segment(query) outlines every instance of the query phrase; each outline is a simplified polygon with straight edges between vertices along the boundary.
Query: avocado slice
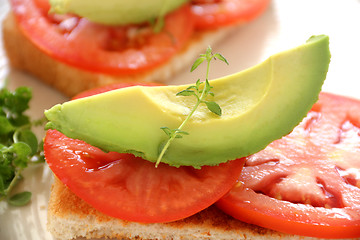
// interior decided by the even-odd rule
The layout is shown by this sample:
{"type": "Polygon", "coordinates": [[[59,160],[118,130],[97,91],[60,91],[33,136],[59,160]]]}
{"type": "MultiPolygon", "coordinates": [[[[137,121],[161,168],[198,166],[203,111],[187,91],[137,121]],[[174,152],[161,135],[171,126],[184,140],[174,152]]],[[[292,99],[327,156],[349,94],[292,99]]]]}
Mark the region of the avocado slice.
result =
{"type": "Polygon", "coordinates": [[[82,17],[84,17],[94,22],[109,25],[115,25],[136,24],[156,19],[176,9],[189,0],[139,0],[135,1],[123,0],[107,0],[103,1],[91,0],[50,0],[51,7],[50,11],[61,14],[68,13],[72,13],[82,17]]]}
{"type": "MultiPolygon", "coordinates": [[[[262,63],[244,71],[214,80],[210,81],[215,100],[222,107],[222,116],[218,116],[212,113],[204,106],[200,106],[183,130],[190,134],[173,141],[163,158],[162,162],[175,166],[188,165],[198,168],[204,165],[214,165],[255,153],[266,147],[269,143],[289,133],[306,115],[316,101],[327,73],[330,60],[329,43],[328,37],[324,35],[311,37],[305,44],[290,50],[282,52],[272,56],[262,63]]],[[[121,89],[85,98],[67,102],[61,105],[57,105],[44,112],[49,121],[48,128],[56,129],[69,137],[83,140],[106,151],[129,152],[156,163],[160,146],[167,140],[167,136],[160,128],[165,126],[174,129],[178,127],[195,104],[196,98],[175,96],[180,91],[186,89],[189,85],[175,86],[146,87],[138,86],[121,89]]]]}

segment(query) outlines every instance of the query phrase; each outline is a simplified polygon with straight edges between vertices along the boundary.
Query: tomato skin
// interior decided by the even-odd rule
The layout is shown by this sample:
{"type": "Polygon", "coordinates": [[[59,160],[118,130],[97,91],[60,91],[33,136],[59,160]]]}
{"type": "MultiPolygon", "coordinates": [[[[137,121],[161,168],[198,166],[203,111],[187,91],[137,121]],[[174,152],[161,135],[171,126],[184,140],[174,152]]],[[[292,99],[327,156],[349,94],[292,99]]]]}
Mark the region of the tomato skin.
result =
{"type": "Polygon", "coordinates": [[[165,26],[161,32],[154,34],[151,29],[147,24],[130,26],[106,26],[89,22],[88,20],[71,15],[60,15],[47,13],[49,7],[44,0],[11,0],[12,9],[22,33],[38,48],[43,52],[52,58],[72,66],[89,71],[114,75],[122,75],[137,74],[154,69],[165,63],[180,50],[191,36],[193,32],[193,20],[190,7],[186,5],[171,13],[165,17],[165,26]]]}
{"type": "Polygon", "coordinates": [[[140,222],[167,222],[182,219],[202,210],[213,204],[231,188],[241,171],[244,160],[240,159],[215,167],[208,167],[198,170],[188,167],[173,168],[162,163],[157,169],[152,163],[136,157],[130,154],[121,154],[112,152],[107,154],[81,141],[70,139],[55,130],[48,130],[45,139],[44,150],[48,165],[57,177],[74,193],[94,207],[107,215],[125,220],[140,222]]]}
{"type": "MultiPolygon", "coordinates": [[[[82,141],[68,138],[57,130],[48,130],[44,142],[44,151],[46,160],[53,173],[74,193],[95,208],[109,216],[131,221],[151,223],[156,222],[168,222],[182,219],[192,215],[206,208],[214,203],[221,197],[228,192],[235,183],[243,167],[244,159],[238,159],[213,167],[206,166],[201,169],[195,169],[191,167],[183,167],[175,168],[161,163],[156,169],[154,164],[131,154],[124,154],[113,152],[106,153],[82,141]]],[[[126,86],[128,84],[115,84],[86,92],[76,97],[83,97],[126,86]]]]}
{"type": "Polygon", "coordinates": [[[322,93],[318,102],[302,123],[287,136],[270,144],[265,150],[248,157],[238,183],[229,193],[217,202],[217,206],[225,212],[239,220],[286,233],[323,238],[360,238],[360,178],[355,174],[360,172],[360,164],[358,160],[360,155],[360,101],[330,94],[322,93]]]}
{"type": "Polygon", "coordinates": [[[261,14],[266,10],[271,0],[215,0],[211,1],[192,0],[192,12],[195,18],[195,28],[201,30],[208,30],[215,29],[221,27],[232,25],[243,22],[248,22],[259,16],[261,14]]]}
{"type": "MultiPolygon", "coordinates": [[[[315,222],[310,219],[307,222],[302,219],[298,220],[297,217],[301,218],[301,212],[305,210],[299,208],[296,204],[284,203],[279,205],[279,200],[274,199],[270,200],[266,197],[261,197],[259,193],[256,193],[248,189],[243,190],[239,186],[238,190],[231,190],[231,192],[219,200],[216,204],[221,210],[237,219],[242,221],[278,231],[291,234],[302,235],[312,237],[335,239],[338,238],[358,238],[360,235],[360,220],[350,220],[348,225],[344,225],[347,217],[353,219],[355,215],[360,216],[360,209],[355,209],[340,210],[339,216],[341,213],[344,217],[339,220],[335,220],[330,223],[331,225],[325,224],[322,217],[328,214],[326,217],[330,220],[338,216],[336,210],[328,211],[325,209],[317,217],[320,222],[315,222]],[[280,213],[283,209],[284,213],[280,213]]],[[[319,214],[314,209],[303,207],[307,210],[309,214],[319,214]]]]}

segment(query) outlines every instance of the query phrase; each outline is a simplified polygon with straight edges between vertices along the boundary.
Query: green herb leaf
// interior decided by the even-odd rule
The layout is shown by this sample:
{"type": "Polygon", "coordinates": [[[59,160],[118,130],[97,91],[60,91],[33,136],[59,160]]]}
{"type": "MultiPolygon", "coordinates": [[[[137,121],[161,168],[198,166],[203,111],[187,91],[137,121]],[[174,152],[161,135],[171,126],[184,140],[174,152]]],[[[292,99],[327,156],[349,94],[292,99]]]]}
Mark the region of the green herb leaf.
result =
{"type": "Polygon", "coordinates": [[[23,142],[19,142],[15,143],[9,148],[11,152],[15,153],[18,156],[23,157],[27,157],[31,154],[31,150],[30,146],[23,142]]]}
{"type": "Polygon", "coordinates": [[[209,110],[215,114],[219,116],[220,116],[222,115],[222,111],[220,107],[216,102],[211,101],[209,102],[205,102],[206,105],[209,110]]]}
{"type": "Polygon", "coordinates": [[[171,129],[167,127],[161,127],[161,128],[166,134],[167,135],[171,138],[172,137],[178,138],[182,138],[182,135],[189,135],[189,133],[180,129],[171,129]]]}
{"type": "Polygon", "coordinates": [[[0,161],[0,176],[2,177],[2,181],[5,187],[7,187],[10,183],[10,182],[14,175],[14,168],[12,165],[12,159],[8,159],[6,155],[4,154],[3,153],[3,157],[0,161]]]}
{"type": "Polygon", "coordinates": [[[4,135],[9,133],[13,131],[15,129],[8,119],[4,116],[0,116],[0,135],[4,135]]]}
{"type": "Polygon", "coordinates": [[[206,78],[205,85],[205,94],[208,94],[213,87],[209,85],[211,84],[209,82],[206,78]]]}
{"type": "Polygon", "coordinates": [[[1,174],[0,177],[0,197],[3,195],[5,195],[5,185],[1,174]]]}
{"type": "Polygon", "coordinates": [[[22,131],[21,131],[19,135],[19,141],[26,143],[31,149],[31,155],[34,155],[38,150],[38,140],[36,136],[31,130],[27,129],[26,129],[22,131]]]}
{"type": "Polygon", "coordinates": [[[202,84],[204,83],[200,81],[200,80],[199,78],[196,82],[196,88],[199,92],[200,86],[202,84]]]}
{"type": "Polygon", "coordinates": [[[13,115],[11,119],[10,120],[13,126],[18,127],[24,126],[25,125],[29,125],[30,123],[30,118],[28,116],[24,115],[13,115]]]}
{"type": "Polygon", "coordinates": [[[187,90],[183,90],[177,93],[176,96],[187,96],[196,95],[194,91],[186,89],[187,90]]]}
{"type": "Polygon", "coordinates": [[[207,58],[203,57],[198,57],[200,58],[196,59],[191,68],[190,72],[192,72],[207,58]]]}
{"type": "Polygon", "coordinates": [[[212,50],[211,46],[208,46],[206,52],[206,56],[208,60],[211,59],[212,51],[212,50]]]}
{"type": "Polygon", "coordinates": [[[29,102],[32,96],[31,90],[29,88],[25,87],[18,87],[14,92],[10,92],[10,91],[6,89],[2,89],[1,93],[0,94],[2,101],[3,105],[7,110],[13,114],[17,114],[19,115],[29,108],[29,102]]]}
{"type": "Polygon", "coordinates": [[[29,159],[27,158],[30,156],[31,152],[31,148],[26,143],[20,142],[16,142],[18,143],[14,143],[9,149],[16,155],[13,161],[13,164],[17,167],[21,169],[26,168],[28,164],[29,159]]]}
{"type": "Polygon", "coordinates": [[[14,206],[23,206],[29,203],[31,199],[32,193],[27,191],[25,191],[20,193],[19,193],[12,196],[8,199],[8,203],[14,206]]]}
{"type": "Polygon", "coordinates": [[[161,127],[161,128],[165,133],[167,136],[171,137],[172,132],[170,128],[166,127],[161,127]]]}
{"type": "Polygon", "coordinates": [[[175,138],[182,138],[183,136],[181,135],[189,135],[189,133],[180,129],[174,129],[175,131],[174,130],[175,138]]]}
{"type": "Polygon", "coordinates": [[[224,62],[228,65],[229,65],[229,64],[227,60],[224,56],[219,53],[214,54],[214,57],[224,62]]]}

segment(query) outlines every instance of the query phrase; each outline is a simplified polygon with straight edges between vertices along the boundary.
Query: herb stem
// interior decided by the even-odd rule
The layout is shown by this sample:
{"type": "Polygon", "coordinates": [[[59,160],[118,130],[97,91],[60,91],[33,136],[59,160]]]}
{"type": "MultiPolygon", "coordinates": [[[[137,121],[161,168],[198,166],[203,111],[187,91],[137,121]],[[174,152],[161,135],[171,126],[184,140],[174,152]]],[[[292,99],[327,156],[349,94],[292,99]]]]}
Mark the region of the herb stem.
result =
{"type": "Polygon", "coordinates": [[[9,185],[7,189],[4,190],[5,194],[6,197],[10,191],[11,192],[12,189],[15,185],[18,180],[19,176],[20,178],[21,170],[17,170],[14,177],[13,178],[9,185]]]}
{"type": "Polygon", "coordinates": [[[176,137],[174,136],[173,136],[170,138],[169,139],[162,149],[162,151],[161,151],[155,165],[156,169],[157,168],[161,161],[161,160],[163,157],[170,144],[173,140],[176,137]]]}
{"type": "MultiPolygon", "coordinates": [[[[205,86],[201,94],[200,98],[197,98],[197,101],[195,105],[192,109],[190,113],[188,114],[186,118],[177,129],[178,129],[168,140],[167,142],[162,149],[162,150],[159,155],[155,165],[155,167],[158,167],[165,153],[169,147],[171,143],[176,137],[179,130],[183,130],[182,129],[192,116],[195,112],[198,107],[203,101],[206,95],[205,86]]],[[[209,70],[210,66],[210,61],[207,61],[206,82],[207,81],[208,81],[209,70]]]]}
{"type": "MultiPolygon", "coordinates": [[[[213,57],[212,55],[211,57],[208,61],[207,59],[207,64],[206,77],[206,81],[208,81],[209,72],[210,68],[210,64],[211,60],[213,57]]],[[[203,95],[204,93],[206,91],[203,91],[203,95]]]]}
{"type": "Polygon", "coordinates": [[[222,114],[221,108],[216,102],[212,101],[207,101],[206,99],[208,95],[214,96],[214,93],[210,91],[212,87],[209,82],[208,79],[210,67],[210,63],[212,59],[219,59],[227,64],[228,64],[227,60],[220,54],[212,54],[212,50],[210,46],[207,49],[205,54],[201,54],[199,58],[195,60],[195,61],[191,68],[191,72],[195,70],[203,61],[207,61],[207,65],[205,83],[202,89],[199,88],[202,83],[199,78],[195,85],[190,86],[186,89],[177,93],[176,96],[196,96],[197,101],[190,112],[185,119],[180,125],[177,129],[171,129],[167,127],[160,127],[169,137],[166,143],[162,148],[156,162],[155,167],[159,167],[158,166],[171,143],[175,138],[182,138],[182,135],[189,135],[189,133],[182,130],[185,125],[193,115],[201,103],[204,103],[211,112],[219,116],[222,114]]]}
{"type": "Polygon", "coordinates": [[[200,98],[195,105],[190,113],[177,129],[178,129],[168,140],[167,142],[162,149],[161,153],[160,153],[155,165],[155,167],[159,167],[158,166],[165,153],[169,147],[172,141],[176,138],[177,134],[177,132],[179,132],[189,120],[194,113],[201,102],[205,91],[204,90],[200,98]]]}
{"type": "Polygon", "coordinates": [[[24,128],[22,127],[21,127],[15,131],[13,137],[13,142],[15,143],[19,142],[19,137],[18,137],[20,133],[20,131],[24,128]]]}

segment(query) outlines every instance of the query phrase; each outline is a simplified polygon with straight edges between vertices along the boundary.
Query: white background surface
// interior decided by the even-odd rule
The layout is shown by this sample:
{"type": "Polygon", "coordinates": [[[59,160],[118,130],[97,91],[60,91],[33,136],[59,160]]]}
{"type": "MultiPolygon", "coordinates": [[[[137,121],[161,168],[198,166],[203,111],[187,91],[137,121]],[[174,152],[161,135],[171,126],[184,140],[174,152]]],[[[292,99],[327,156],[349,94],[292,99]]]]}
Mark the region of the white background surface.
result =
{"type": "MultiPolygon", "coordinates": [[[[241,28],[222,43],[213,47],[214,52],[221,52],[228,60],[231,66],[215,63],[210,73],[210,78],[218,77],[250,67],[264,60],[271,54],[304,43],[311,35],[326,34],[330,36],[330,48],[332,57],[327,79],[322,90],[360,99],[360,0],[274,0],[265,14],[253,22],[241,28]]],[[[46,165],[32,168],[25,172],[26,183],[21,185],[19,190],[25,189],[33,192],[32,202],[27,206],[19,208],[11,207],[4,203],[0,203],[0,240],[53,239],[45,229],[46,219],[46,211],[51,179],[51,173],[46,165]]],[[[65,96],[39,82],[35,78],[8,68],[4,52],[0,49],[0,79],[9,78],[8,86],[13,89],[18,86],[24,85],[32,87],[34,97],[31,103],[30,115],[35,118],[41,117],[44,110],[55,104],[68,100],[65,96]]],[[[187,83],[194,82],[204,72],[200,70],[192,74],[185,72],[173,79],[170,83],[187,83]]],[[[8,9],[8,3],[4,0],[0,0],[0,17],[3,17],[8,9]]],[[[37,134],[43,135],[40,129],[37,134]]]]}

